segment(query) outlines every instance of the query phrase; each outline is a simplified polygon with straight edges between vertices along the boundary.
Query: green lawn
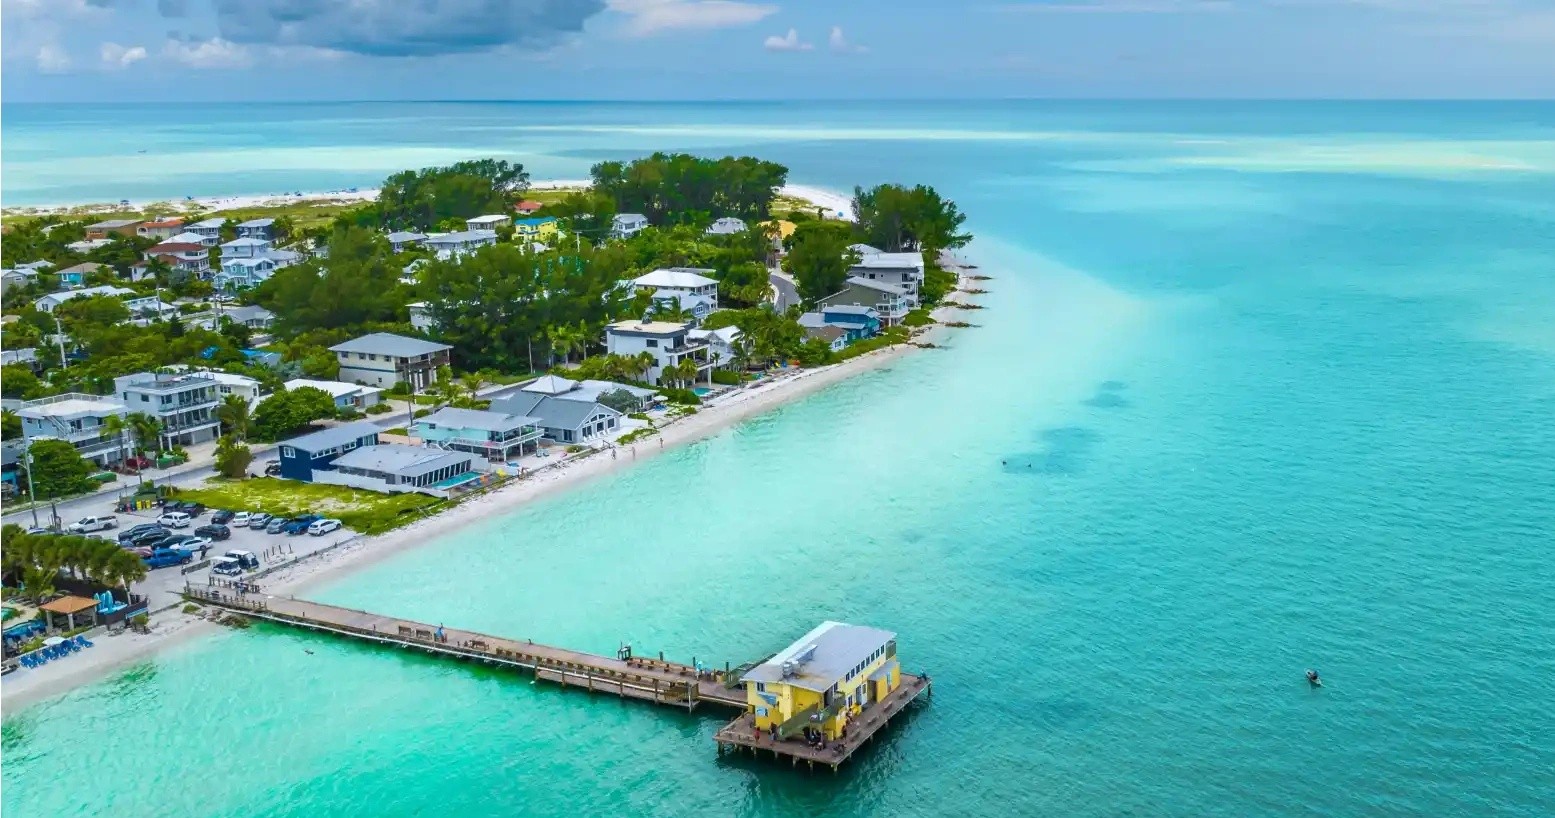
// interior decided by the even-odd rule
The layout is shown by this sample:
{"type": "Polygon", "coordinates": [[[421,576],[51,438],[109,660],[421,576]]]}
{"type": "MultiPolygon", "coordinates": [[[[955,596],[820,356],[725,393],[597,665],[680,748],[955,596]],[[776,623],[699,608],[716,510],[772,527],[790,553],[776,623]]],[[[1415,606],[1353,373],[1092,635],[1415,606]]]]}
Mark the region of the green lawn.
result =
{"type": "Polygon", "coordinates": [[[179,499],[200,502],[208,507],[235,510],[258,510],[275,515],[290,516],[312,513],[340,519],[345,526],[362,533],[375,534],[415,521],[447,501],[417,493],[385,494],[333,485],[300,482],[275,478],[259,478],[237,481],[216,478],[207,481],[203,488],[178,490],[175,496],[179,499]]]}

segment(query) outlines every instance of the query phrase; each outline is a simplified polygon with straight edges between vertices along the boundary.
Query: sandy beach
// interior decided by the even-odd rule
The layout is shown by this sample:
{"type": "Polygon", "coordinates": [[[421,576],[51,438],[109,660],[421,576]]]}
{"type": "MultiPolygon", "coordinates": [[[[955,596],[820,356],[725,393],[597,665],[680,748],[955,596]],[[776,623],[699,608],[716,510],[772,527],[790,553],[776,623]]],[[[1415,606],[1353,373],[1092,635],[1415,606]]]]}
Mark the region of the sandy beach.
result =
{"type": "MultiPolygon", "coordinates": [[[[604,450],[534,474],[429,518],[382,535],[355,538],[330,551],[274,570],[257,580],[267,593],[297,594],[318,583],[339,578],[401,552],[425,544],[462,527],[588,481],[651,461],[654,457],[718,433],[742,421],[804,397],[863,373],[889,364],[918,349],[911,345],[896,345],[829,366],[802,370],[759,381],[724,395],[692,414],[661,425],[659,434],[618,449],[616,457],[604,450]]],[[[64,661],[53,662],[41,668],[17,671],[0,680],[0,708],[19,708],[63,693],[221,627],[173,608],[151,616],[150,634],[92,635],[95,646],[64,661]]],[[[915,340],[932,343],[953,329],[935,324],[915,340]]],[[[943,321],[959,311],[942,306],[934,316],[943,321]]],[[[950,300],[973,301],[978,297],[958,290],[950,300]]]]}
{"type": "MultiPolygon", "coordinates": [[[[377,187],[325,191],[204,197],[195,197],[176,201],[158,200],[129,200],[127,205],[123,202],[104,202],[57,204],[28,207],[6,208],[4,212],[11,215],[86,215],[130,210],[143,211],[152,205],[171,204],[174,209],[186,212],[215,213],[230,210],[260,207],[277,207],[311,202],[318,204],[344,204],[373,201],[379,196],[377,187]]],[[[813,186],[790,184],[780,189],[781,195],[807,200],[847,219],[853,218],[851,196],[813,186]]],[[[531,181],[530,190],[566,190],[587,188],[591,182],[586,179],[548,179],[531,181]]]]}

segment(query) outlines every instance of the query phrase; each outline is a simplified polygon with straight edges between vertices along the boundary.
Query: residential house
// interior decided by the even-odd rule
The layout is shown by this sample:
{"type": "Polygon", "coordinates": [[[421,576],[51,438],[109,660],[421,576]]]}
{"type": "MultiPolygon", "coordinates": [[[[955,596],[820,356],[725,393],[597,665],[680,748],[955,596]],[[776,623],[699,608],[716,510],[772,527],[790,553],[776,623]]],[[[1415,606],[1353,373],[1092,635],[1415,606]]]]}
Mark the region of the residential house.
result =
{"type": "Polygon", "coordinates": [[[201,236],[201,243],[214,247],[220,243],[221,230],[227,221],[223,218],[214,217],[184,226],[184,231],[201,236]]]}
{"type": "Polygon", "coordinates": [[[695,322],[699,323],[718,308],[718,281],[710,276],[713,269],[674,267],[658,269],[632,280],[634,292],[646,290],[651,293],[654,304],[660,308],[685,310],[691,314],[695,322]]]}
{"type": "Polygon", "coordinates": [[[133,236],[137,234],[137,228],[142,222],[138,219],[116,219],[103,221],[89,225],[85,229],[85,240],[106,240],[112,235],[133,236]]]}
{"type": "Polygon", "coordinates": [[[192,445],[215,440],[219,435],[219,422],[213,412],[220,402],[217,381],[206,372],[187,372],[183,373],[141,373],[115,378],[115,393],[132,412],[142,412],[156,417],[161,425],[161,440],[164,448],[192,445]]]}
{"type": "Polygon", "coordinates": [[[427,446],[482,455],[487,460],[506,461],[516,453],[520,455],[538,448],[538,441],[544,434],[538,418],[499,411],[445,407],[415,421],[410,432],[422,440],[427,446]]]}
{"type": "Polygon", "coordinates": [[[333,462],[343,454],[365,446],[376,446],[381,429],[374,423],[365,420],[345,423],[283,441],[279,447],[280,477],[312,483],[317,475],[333,468],[333,462]]]}
{"type": "Polygon", "coordinates": [[[488,214],[470,218],[466,220],[467,229],[472,232],[481,231],[488,231],[495,232],[498,228],[512,223],[512,218],[504,214],[488,214]]]}
{"type": "Polygon", "coordinates": [[[888,284],[901,288],[906,294],[912,308],[920,304],[919,292],[925,278],[925,263],[921,253],[909,252],[905,253],[875,253],[861,256],[859,262],[849,267],[849,276],[888,284]]]}
{"type": "Polygon", "coordinates": [[[709,356],[709,342],[690,338],[691,323],[655,322],[644,319],[639,321],[621,321],[606,326],[606,344],[608,353],[623,356],[636,356],[645,352],[650,354],[654,360],[644,379],[651,384],[662,384],[661,376],[666,367],[679,366],[688,359],[696,363],[695,383],[709,381],[713,364],[709,356]]]}
{"type": "MultiPolygon", "coordinates": [[[[155,295],[124,299],[124,303],[133,318],[142,319],[160,318],[178,313],[178,307],[162,301],[155,295]]],[[[140,327],[146,324],[140,322],[140,327]]]]}
{"type": "Polygon", "coordinates": [[[901,672],[896,657],[895,633],[878,629],[828,621],[742,675],[741,682],[745,686],[749,712],[754,713],[756,729],[799,732],[801,728],[818,729],[828,741],[840,738],[848,722],[867,713],[870,707],[886,699],[901,684],[901,672]]]}
{"type": "Polygon", "coordinates": [[[109,286],[96,286],[79,289],[61,291],[48,294],[34,301],[35,308],[42,312],[51,312],[61,304],[74,298],[97,296],[110,296],[117,297],[125,295],[132,295],[134,291],[124,288],[109,286]]]}
{"type": "Polygon", "coordinates": [[[571,400],[534,393],[521,391],[511,396],[491,401],[490,410],[530,419],[543,430],[545,437],[562,444],[582,444],[604,436],[619,428],[622,413],[610,407],[592,400],[571,400]]]}
{"type": "Polygon", "coordinates": [[[872,255],[877,255],[883,252],[882,250],[862,243],[854,243],[847,248],[861,258],[872,255]]]}
{"type": "Polygon", "coordinates": [[[707,235],[730,235],[742,232],[748,229],[746,224],[742,219],[731,217],[723,217],[714,221],[705,231],[707,235]]]}
{"type": "Polygon", "coordinates": [[[120,461],[123,457],[125,442],[117,435],[108,435],[104,428],[107,418],[112,416],[123,417],[132,411],[114,397],[104,397],[81,393],[66,393],[59,395],[23,402],[16,412],[22,423],[23,436],[28,439],[49,438],[63,440],[72,444],[81,456],[103,466],[120,461]]]}
{"type": "MultiPolygon", "coordinates": [[[[841,352],[847,345],[847,331],[841,327],[823,324],[817,325],[807,324],[801,320],[807,338],[819,339],[826,343],[832,352],[841,352]]],[[[817,315],[812,313],[806,315],[817,315]]]]}
{"type": "Polygon", "coordinates": [[[337,408],[344,409],[348,408],[360,411],[379,403],[383,389],[354,383],[307,379],[294,379],[286,382],[284,387],[289,391],[304,387],[309,387],[321,390],[331,395],[337,408]]]}
{"type": "Polygon", "coordinates": [[[402,284],[413,285],[418,283],[416,275],[418,271],[426,265],[428,260],[424,258],[416,258],[402,268],[402,275],[399,280],[402,284]]]}
{"type": "Polygon", "coordinates": [[[839,327],[845,331],[845,344],[875,336],[880,330],[882,322],[877,311],[871,307],[852,304],[835,304],[833,305],[822,305],[819,311],[807,313],[800,317],[799,323],[807,329],[825,326],[839,327]]]}
{"type": "Polygon", "coordinates": [[[819,300],[822,305],[834,305],[851,304],[871,307],[875,311],[883,326],[893,326],[901,324],[914,304],[904,288],[880,281],[857,277],[849,277],[843,290],[819,300]]]}
{"type": "Polygon", "coordinates": [[[167,263],[174,269],[198,276],[210,269],[209,257],[210,248],[201,243],[187,242],[164,242],[148,249],[143,257],[147,260],[157,258],[167,263]]]}
{"type": "Polygon", "coordinates": [[[577,401],[595,402],[607,392],[625,391],[638,402],[632,411],[645,411],[658,400],[659,394],[654,390],[602,380],[589,380],[575,381],[555,375],[545,375],[520,387],[520,392],[577,401]]]}
{"type": "Polygon", "coordinates": [[[189,230],[184,230],[164,240],[173,243],[185,243],[200,244],[208,248],[216,248],[220,243],[219,236],[209,236],[189,230]]]}
{"type": "Polygon", "coordinates": [[[236,227],[236,234],[238,238],[245,238],[260,239],[270,243],[275,239],[274,228],[275,218],[257,218],[239,223],[236,227]]]}
{"type": "Polygon", "coordinates": [[[730,326],[713,330],[693,329],[688,334],[689,339],[708,342],[709,348],[708,359],[712,361],[715,368],[733,368],[740,357],[738,347],[742,332],[738,327],[730,326]]]}
{"type": "Polygon", "coordinates": [[[524,218],[513,221],[514,231],[514,242],[547,243],[554,241],[560,234],[560,223],[555,217],[539,217],[537,218],[524,218]]]}
{"type": "Polygon", "coordinates": [[[243,349],[241,351],[247,363],[258,366],[262,366],[269,369],[279,369],[283,363],[280,353],[272,351],[256,349],[243,349]]]}
{"type": "Polygon", "coordinates": [[[432,330],[435,326],[427,302],[411,302],[406,305],[411,326],[416,329],[425,332],[432,330]]]}
{"type": "Polygon", "coordinates": [[[223,316],[238,324],[253,330],[268,331],[274,324],[275,316],[272,311],[257,305],[246,305],[223,310],[223,316]]]}
{"type": "Polygon", "coordinates": [[[649,226],[648,220],[644,215],[637,213],[616,214],[612,221],[612,235],[618,238],[628,238],[640,232],[649,226]]]}
{"type": "Polygon", "coordinates": [[[36,281],[37,272],[29,269],[16,268],[0,270],[0,291],[29,286],[36,281]]]}
{"type": "Polygon", "coordinates": [[[424,242],[428,238],[425,234],[409,231],[396,231],[388,233],[387,238],[394,253],[401,252],[417,244],[424,242]]]}
{"type": "Polygon", "coordinates": [[[7,498],[14,497],[19,491],[22,458],[27,446],[27,441],[20,439],[0,441],[0,496],[7,498]]]}
{"type": "Polygon", "coordinates": [[[203,371],[216,381],[218,397],[224,398],[230,395],[236,395],[248,402],[252,406],[258,402],[261,396],[261,384],[257,379],[247,376],[213,370],[203,371]]]}
{"type": "Polygon", "coordinates": [[[89,276],[106,268],[103,264],[92,262],[83,262],[60,270],[56,273],[60,286],[67,287],[80,287],[85,286],[89,276]]]}
{"type": "Polygon", "coordinates": [[[294,251],[275,249],[269,240],[251,237],[241,237],[221,245],[222,255],[222,270],[214,277],[213,284],[220,291],[233,291],[258,285],[269,278],[277,270],[302,261],[302,254],[294,251]]]}
{"type": "Polygon", "coordinates": [[[514,206],[514,210],[518,213],[524,216],[528,216],[538,211],[544,206],[541,202],[530,200],[522,200],[514,206]]]}
{"type": "Polygon", "coordinates": [[[21,270],[27,270],[36,273],[44,272],[57,266],[53,262],[46,260],[36,260],[34,261],[16,265],[16,269],[21,270]]]}
{"type": "Polygon", "coordinates": [[[66,249],[78,254],[87,254],[106,246],[112,243],[112,240],[107,238],[100,238],[98,239],[85,239],[69,243],[65,245],[66,249]]]}
{"type": "Polygon", "coordinates": [[[154,277],[152,270],[152,261],[143,259],[132,264],[129,268],[129,280],[132,282],[140,282],[154,277]]]}
{"type": "Polygon", "coordinates": [[[40,370],[41,364],[37,356],[37,349],[33,347],[0,350],[0,366],[19,365],[25,366],[34,371],[40,370]]]}
{"type": "Polygon", "coordinates": [[[183,232],[184,219],[178,218],[166,218],[147,221],[137,225],[135,230],[136,234],[142,237],[164,240],[183,232]]]}
{"type": "Polygon", "coordinates": [[[335,457],[327,470],[313,471],[313,481],[389,493],[417,492],[445,498],[461,486],[480,480],[482,476],[474,469],[474,456],[468,453],[434,448],[393,444],[379,444],[358,447],[335,457]]]}
{"type": "Polygon", "coordinates": [[[340,363],[339,376],[341,380],[388,388],[400,382],[407,383],[413,391],[422,391],[435,379],[437,369],[450,363],[450,345],[387,333],[372,333],[329,348],[336,353],[340,363]]]}
{"type": "Polygon", "coordinates": [[[450,233],[430,234],[423,243],[433,251],[438,259],[447,260],[461,257],[482,247],[496,245],[498,238],[496,232],[489,230],[469,230],[450,233]]]}

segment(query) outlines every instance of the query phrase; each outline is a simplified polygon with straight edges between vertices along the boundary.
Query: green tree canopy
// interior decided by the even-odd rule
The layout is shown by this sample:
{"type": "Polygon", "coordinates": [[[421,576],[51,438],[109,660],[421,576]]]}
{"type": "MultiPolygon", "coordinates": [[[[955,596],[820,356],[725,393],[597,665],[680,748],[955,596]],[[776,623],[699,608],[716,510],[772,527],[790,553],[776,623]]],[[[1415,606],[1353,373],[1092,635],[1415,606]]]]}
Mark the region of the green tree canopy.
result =
{"type": "Polygon", "coordinates": [[[827,221],[817,221],[799,224],[790,240],[790,249],[784,260],[784,268],[794,276],[801,296],[810,303],[841,291],[845,285],[849,267],[858,261],[858,255],[849,249],[850,237],[846,223],[827,221]]]}
{"type": "Polygon", "coordinates": [[[590,170],[594,190],[611,198],[618,212],[641,212],[654,224],[705,223],[720,217],[731,216],[749,220],[767,218],[774,198],[785,182],[788,170],[784,166],[750,157],[701,158],[688,154],[656,153],[628,163],[610,161],[597,164],[590,170]]]}
{"type": "Polygon", "coordinates": [[[455,163],[449,166],[402,171],[389,177],[382,185],[376,207],[376,219],[383,226],[398,229],[428,230],[450,219],[461,221],[477,215],[507,212],[512,195],[527,188],[528,176],[522,165],[493,158],[455,163]]]}
{"type": "Polygon", "coordinates": [[[33,441],[29,448],[31,460],[31,475],[33,491],[37,497],[61,497],[88,492],[95,485],[88,477],[93,471],[91,463],[85,460],[70,443],[62,440],[43,439],[33,441]]]}
{"type": "Polygon", "coordinates": [[[336,409],[333,397],[328,393],[313,387],[302,387],[294,390],[284,390],[274,393],[259,404],[254,413],[250,428],[251,437],[256,440],[275,441],[289,437],[302,430],[313,421],[335,417],[336,409]]]}
{"type": "Polygon", "coordinates": [[[353,327],[370,322],[388,322],[404,318],[408,292],[398,281],[403,271],[385,237],[375,231],[363,227],[341,226],[333,232],[328,243],[328,257],[281,269],[254,291],[255,300],[275,313],[280,334],[290,334],[322,329],[353,327]]]}
{"type": "Polygon", "coordinates": [[[254,457],[248,446],[232,436],[228,435],[219,439],[215,454],[215,467],[217,472],[228,479],[240,479],[247,475],[247,471],[254,457]]]}
{"type": "Polygon", "coordinates": [[[910,189],[902,185],[884,184],[871,189],[856,188],[853,203],[857,221],[857,234],[862,242],[889,252],[924,250],[935,251],[963,246],[971,240],[971,234],[960,232],[965,218],[953,201],[942,198],[932,187],[918,185],[910,189]]]}

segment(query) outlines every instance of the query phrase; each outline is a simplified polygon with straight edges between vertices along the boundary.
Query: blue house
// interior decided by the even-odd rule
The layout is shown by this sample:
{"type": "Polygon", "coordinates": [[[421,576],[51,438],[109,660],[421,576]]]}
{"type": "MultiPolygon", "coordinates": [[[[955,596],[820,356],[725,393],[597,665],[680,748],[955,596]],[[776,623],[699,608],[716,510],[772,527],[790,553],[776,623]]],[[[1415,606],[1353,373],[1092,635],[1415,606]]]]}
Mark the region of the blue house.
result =
{"type": "Polygon", "coordinates": [[[280,443],[280,477],[306,482],[313,482],[315,471],[332,471],[334,461],[342,455],[362,447],[377,445],[380,428],[370,421],[355,421],[297,437],[280,443]]]}
{"type": "Polygon", "coordinates": [[[848,343],[878,334],[882,323],[878,312],[872,308],[858,305],[835,305],[821,307],[821,315],[827,325],[836,326],[846,330],[848,343]]]}

